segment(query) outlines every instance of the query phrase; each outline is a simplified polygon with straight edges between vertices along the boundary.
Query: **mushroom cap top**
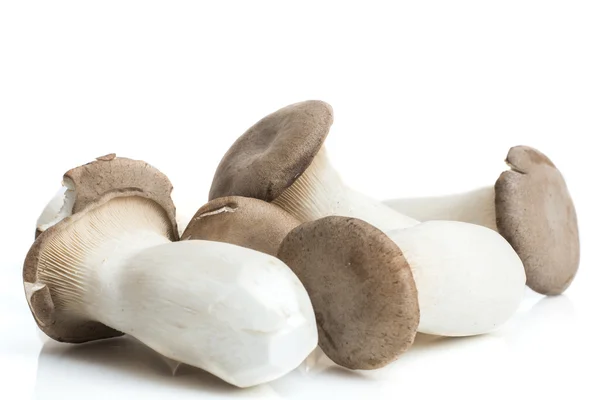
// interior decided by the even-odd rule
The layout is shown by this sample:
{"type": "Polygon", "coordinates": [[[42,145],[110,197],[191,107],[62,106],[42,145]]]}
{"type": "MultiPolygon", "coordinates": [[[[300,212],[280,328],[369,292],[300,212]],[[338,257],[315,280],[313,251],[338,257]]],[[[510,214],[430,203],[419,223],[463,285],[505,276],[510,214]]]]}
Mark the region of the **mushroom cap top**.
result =
{"type": "Polygon", "coordinates": [[[319,333],[319,346],[337,364],[353,369],[373,369],[382,367],[398,358],[414,341],[420,318],[417,290],[410,266],[397,245],[384,233],[371,225],[359,219],[336,216],[331,216],[305,223],[292,230],[284,240],[277,256],[295,272],[307,290],[315,311],[319,333]]]}
{"type": "Polygon", "coordinates": [[[26,297],[32,313],[40,329],[51,338],[61,342],[79,343],[118,336],[122,333],[95,321],[90,320],[72,307],[78,303],[80,294],[85,291],[85,278],[96,265],[88,264],[90,255],[94,256],[94,246],[100,247],[107,241],[126,230],[133,220],[137,224],[136,228],[146,232],[153,230],[170,239],[174,237],[168,216],[163,207],[154,201],[137,194],[123,196],[123,192],[113,191],[103,196],[78,212],[63,219],[40,234],[31,247],[25,259],[23,269],[23,278],[26,297]],[[110,221],[106,220],[106,206],[114,211],[110,221]],[[126,201],[133,198],[138,199],[134,204],[126,201]]]}
{"type": "Polygon", "coordinates": [[[255,198],[270,202],[276,198],[306,170],[321,147],[328,134],[333,121],[333,112],[331,106],[321,101],[311,100],[287,106],[261,119],[236,140],[224,156],[216,170],[209,194],[209,200],[229,196],[241,196],[255,198]]]}
{"type": "Polygon", "coordinates": [[[214,199],[203,206],[197,211],[182,235],[182,240],[195,239],[206,240],[230,243],[245,247],[275,256],[280,245],[287,234],[301,222],[279,207],[261,200],[237,196],[226,197],[214,199]]]}
{"type": "Polygon", "coordinates": [[[171,221],[175,238],[179,239],[175,214],[176,209],[171,197],[173,187],[168,177],[154,167],[144,161],[118,157],[113,153],[98,158],[94,161],[70,170],[65,173],[64,178],[70,180],[74,187],[75,197],[72,213],[76,214],[107,193],[114,191],[121,191],[123,196],[134,194],[152,200],[162,206],[171,221]]]}
{"type": "Polygon", "coordinates": [[[496,221],[499,231],[513,247],[522,260],[525,268],[528,286],[539,293],[549,295],[558,295],[568,288],[578,269],[580,257],[580,246],[577,217],[574,205],[563,176],[549,158],[536,149],[525,146],[518,146],[510,149],[505,162],[512,168],[500,174],[495,186],[496,221]]]}

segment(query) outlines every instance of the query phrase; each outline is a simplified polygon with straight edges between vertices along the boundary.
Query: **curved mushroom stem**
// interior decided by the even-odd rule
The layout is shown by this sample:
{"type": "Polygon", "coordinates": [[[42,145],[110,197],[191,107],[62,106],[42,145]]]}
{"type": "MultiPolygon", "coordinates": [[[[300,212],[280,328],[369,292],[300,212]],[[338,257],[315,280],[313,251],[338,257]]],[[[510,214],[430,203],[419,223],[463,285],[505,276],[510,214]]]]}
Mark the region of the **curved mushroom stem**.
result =
{"type": "Polygon", "coordinates": [[[284,263],[272,256],[230,244],[195,240],[171,243],[163,233],[170,225],[151,200],[138,198],[116,198],[93,210],[75,215],[61,231],[56,232],[41,255],[36,285],[50,288],[57,314],[61,320],[95,321],[133,336],[166,357],[201,368],[236,386],[247,387],[273,380],[296,368],[317,345],[316,321],[309,297],[299,280],[284,263]]]}
{"type": "Polygon", "coordinates": [[[417,219],[421,221],[442,220],[449,220],[466,222],[484,226],[497,231],[495,204],[495,191],[493,186],[489,186],[466,192],[452,195],[435,197],[390,199],[382,202],[396,211],[417,219]]]}
{"type": "Polygon", "coordinates": [[[324,147],[323,146],[310,165],[300,177],[277,198],[272,202],[291,214],[302,222],[306,222],[333,215],[359,218],[384,231],[393,229],[404,228],[416,225],[419,221],[401,214],[382,203],[346,186],[329,161],[324,147]]]}

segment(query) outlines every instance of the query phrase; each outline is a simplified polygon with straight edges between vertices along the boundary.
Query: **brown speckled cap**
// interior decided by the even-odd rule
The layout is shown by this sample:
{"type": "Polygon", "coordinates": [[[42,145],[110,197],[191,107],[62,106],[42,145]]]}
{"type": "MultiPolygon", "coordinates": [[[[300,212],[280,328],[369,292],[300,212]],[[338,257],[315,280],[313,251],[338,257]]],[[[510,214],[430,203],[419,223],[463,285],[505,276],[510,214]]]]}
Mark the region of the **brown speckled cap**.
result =
{"type": "Polygon", "coordinates": [[[525,146],[518,146],[510,149],[506,161],[511,169],[502,173],[495,185],[496,220],[499,232],[505,237],[522,259],[526,272],[528,286],[539,293],[547,295],[558,295],[568,288],[578,270],[580,255],[580,247],[577,218],[574,205],[562,175],[550,159],[538,150],[525,146]]]}
{"type": "Polygon", "coordinates": [[[321,101],[311,100],[290,105],[263,118],[237,139],[222,159],[215,173],[209,195],[209,200],[229,196],[241,196],[255,198],[270,202],[276,198],[306,170],[321,147],[333,122],[333,112],[331,106],[321,101]]]}
{"type": "Polygon", "coordinates": [[[214,199],[200,208],[189,223],[182,235],[182,240],[208,240],[229,243],[245,247],[275,256],[282,241],[291,230],[300,224],[298,220],[277,206],[257,199],[235,196],[214,199]]]}
{"type": "MultiPolygon", "coordinates": [[[[167,213],[173,226],[173,230],[177,241],[178,237],[177,223],[175,217],[175,207],[171,197],[172,185],[170,181],[164,174],[154,167],[143,161],[119,157],[112,153],[98,158],[94,161],[67,171],[63,177],[63,181],[68,182],[74,191],[74,199],[72,214],[79,212],[90,204],[109,192],[121,192],[121,196],[135,195],[150,199],[162,206],[167,213]]],[[[38,228],[36,232],[36,239],[42,231],[38,228]]]]}
{"type": "Polygon", "coordinates": [[[294,271],[304,285],[309,295],[315,311],[319,333],[319,346],[337,364],[352,369],[373,369],[382,367],[395,360],[413,344],[420,318],[417,291],[410,267],[397,245],[381,231],[362,220],[344,217],[331,216],[300,225],[289,233],[282,243],[277,256],[294,271]]]}

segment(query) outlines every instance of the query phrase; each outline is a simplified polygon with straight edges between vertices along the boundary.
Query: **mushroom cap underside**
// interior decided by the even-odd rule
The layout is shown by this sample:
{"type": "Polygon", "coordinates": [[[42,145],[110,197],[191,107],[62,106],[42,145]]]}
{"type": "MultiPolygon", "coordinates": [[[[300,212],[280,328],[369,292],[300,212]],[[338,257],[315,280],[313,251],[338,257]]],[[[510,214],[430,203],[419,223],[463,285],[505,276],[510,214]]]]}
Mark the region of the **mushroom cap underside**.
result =
{"type": "MultiPolygon", "coordinates": [[[[173,187],[167,176],[146,162],[122,157],[117,157],[114,153],[99,157],[95,160],[67,171],[63,176],[63,180],[68,183],[69,189],[65,195],[73,196],[70,202],[72,209],[69,214],[74,214],[79,212],[108,193],[118,191],[125,193],[133,193],[152,200],[161,205],[167,213],[171,222],[177,240],[178,233],[175,215],[175,206],[171,197],[173,187]]],[[[36,239],[43,231],[38,228],[35,235],[36,239]]]]}
{"type": "MultiPolygon", "coordinates": [[[[129,229],[133,230],[140,229],[145,232],[152,231],[164,236],[166,241],[174,239],[170,218],[160,204],[134,193],[115,191],[106,194],[83,209],[52,226],[39,235],[31,247],[25,259],[23,269],[23,279],[25,294],[33,316],[40,329],[52,339],[62,342],[79,343],[119,336],[123,333],[92,320],[79,311],[80,300],[85,300],[86,276],[90,270],[104,267],[99,263],[92,262],[93,254],[102,244],[129,229]]],[[[116,246],[122,247],[124,243],[117,241],[116,246]]]]}

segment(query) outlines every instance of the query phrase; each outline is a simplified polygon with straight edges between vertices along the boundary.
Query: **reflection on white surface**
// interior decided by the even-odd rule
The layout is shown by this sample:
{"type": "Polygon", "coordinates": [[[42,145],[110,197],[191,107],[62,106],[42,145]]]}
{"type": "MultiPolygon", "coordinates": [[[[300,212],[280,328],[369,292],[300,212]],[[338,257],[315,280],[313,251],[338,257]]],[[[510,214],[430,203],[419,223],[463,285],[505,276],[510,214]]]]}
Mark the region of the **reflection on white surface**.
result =
{"type": "Polygon", "coordinates": [[[187,394],[196,396],[200,393],[226,397],[243,393],[244,397],[273,398],[267,385],[243,391],[232,386],[204,371],[184,365],[180,366],[174,371],[172,363],[131,337],[119,338],[77,345],[62,344],[51,341],[45,342],[39,357],[35,394],[37,399],[56,398],[58,393],[65,399],[80,398],[84,392],[86,398],[106,398],[115,394],[117,384],[119,396],[144,394],[144,398],[163,398],[165,394],[176,390],[179,396],[187,394]]]}
{"type": "Polygon", "coordinates": [[[382,369],[371,371],[353,371],[337,366],[318,348],[298,368],[286,376],[273,382],[248,389],[236,388],[201,370],[166,359],[132,338],[125,337],[79,345],[62,344],[47,339],[39,355],[35,391],[36,399],[93,399],[142,398],[146,399],[185,398],[220,399],[230,398],[281,399],[324,399],[328,398],[359,399],[394,398],[403,395],[418,395],[422,398],[442,395],[452,388],[471,393],[487,393],[492,389],[494,396],[512,396],[517,388],[521,394],[552,393],[555,389],[531,384],[547,376],[551,380],[559,376],[568,376],[576,382],[580,379],[572,369],[560,365],[568,365],[573,356],[567,343],[576,322],[574,306],[566,296],[548,298],[530,295],[523,301],[523,307],[508,326],[492,334],[463,338],[447,338],[418,334],[412,348],[395,362],[382,369]]]}
{"type": "Polygon", "coordinates": [[[577,320],[574,306],[567,295],[552,297],[543,297],[534,304],[528,312],[516,315],[512,324],[512,328],[506,335],[506,340],[510,345],[511,351],[517,353],[522,357],[537,357],[551,354],[555,357],[557,351],[566,351],[570,350],[559,343],[554,344],[546,342],[543,338],[569,338],[576,329],[577,320]]]}

